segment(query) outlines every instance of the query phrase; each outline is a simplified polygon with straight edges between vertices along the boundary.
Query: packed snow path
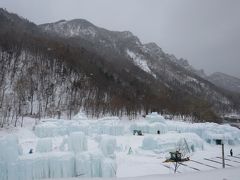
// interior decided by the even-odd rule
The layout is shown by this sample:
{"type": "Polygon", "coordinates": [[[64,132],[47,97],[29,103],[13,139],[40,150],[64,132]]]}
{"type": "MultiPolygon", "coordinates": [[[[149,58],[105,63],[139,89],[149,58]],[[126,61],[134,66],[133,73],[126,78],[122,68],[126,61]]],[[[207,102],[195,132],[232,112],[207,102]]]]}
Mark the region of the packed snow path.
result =
{"type": "MultiPolygon", "coordinates": [[[[221,169],[206,171],[202,172],[188,173],[180,173],[168,175],[152,175],[137,177],[133,177],[121,178],[121,180],[202,180],[206,179],[219,180],[239,180],[240,173],[240,168],[230,168],[226,169],[221,169]]],[[[65,178],[63,179],[54,179],[57,180],[80,180],[78,179],[87,180],[119,180],[116,178],[101,178],[103,179],[95,178],[65,178]]]]}

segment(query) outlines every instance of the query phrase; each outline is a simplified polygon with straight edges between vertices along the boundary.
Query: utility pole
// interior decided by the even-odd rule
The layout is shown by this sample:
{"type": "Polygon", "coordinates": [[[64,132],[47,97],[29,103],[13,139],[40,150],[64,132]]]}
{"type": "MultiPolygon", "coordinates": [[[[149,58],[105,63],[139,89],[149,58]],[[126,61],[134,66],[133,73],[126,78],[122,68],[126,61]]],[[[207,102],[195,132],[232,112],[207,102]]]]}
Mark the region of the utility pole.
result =
{"type": "Polygon", "coordinates": [[[225,163],[224,150],[224,143],[222,141],[222,167],[225,168],[225,163]]]}

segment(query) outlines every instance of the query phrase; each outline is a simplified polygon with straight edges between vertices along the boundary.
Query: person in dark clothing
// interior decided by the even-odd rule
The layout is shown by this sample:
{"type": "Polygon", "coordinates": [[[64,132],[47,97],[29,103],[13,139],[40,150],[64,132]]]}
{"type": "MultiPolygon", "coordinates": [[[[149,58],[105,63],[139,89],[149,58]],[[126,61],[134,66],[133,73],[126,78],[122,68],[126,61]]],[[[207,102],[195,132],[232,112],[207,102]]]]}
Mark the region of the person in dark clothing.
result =
{"type": "Polygon", "coordinates": [[[233,152],[231,148],[230,153],[230,155],[233,156],[233,152]]]}
{"type": "Polygon", "coordinates": [[[33,149],[30,149],[29,154],[32,154],[33,153],[33,149]]]}

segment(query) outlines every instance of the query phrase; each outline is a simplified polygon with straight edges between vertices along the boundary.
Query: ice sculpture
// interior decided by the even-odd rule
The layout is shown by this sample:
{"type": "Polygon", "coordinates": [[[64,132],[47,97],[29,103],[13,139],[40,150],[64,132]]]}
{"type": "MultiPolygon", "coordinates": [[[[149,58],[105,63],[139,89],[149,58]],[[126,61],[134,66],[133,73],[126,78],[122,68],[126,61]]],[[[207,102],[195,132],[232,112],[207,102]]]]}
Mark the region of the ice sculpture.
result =
{"type": "Polygon", "coordinates": [[[119,135],[123,135],[124,133],[124,126],[120,124],[120,119],[116,117],[106,117],[95,121],[93,120],[57,120],[46,120],[35,126],[35,134],[39,137],[43,138],[44,137],[50,137],[67,135],[73,132],[83,132],[88,135],[97,134],[106,134],[118,136],[119,135]]]}
{"type": "Polygon", "coordinates": [[[84,151],[88,150],[87,149],[87,139],[84,133],[82,132],[73,132],[75,133],[71,133],[68,138],[68,146],[69,150],[74,152],[76,153],[84,151]]]}
{"type": "Polygon", "coordinates": [[[17,160],[19,155],[23,154],[22,153],[22,150],[18,144],[18,140],[17,136],[13,135],[9,135],[5,137],[0,139],[0,162],[13,162],[17,160]]]}
{"type": "Polygon", "coordinates": [[[102,160],[102,177],[115,177],[116,175],[117,167],[116,160],[114,159],[108,158],[106,158],[102,160]]]}
{"type": "Polygon", "coordinates": [[[145,137],[144,138],[142,144],[142,148],[148,150],[153,150],[157,152],[168,152],[177,150],[178,146],[177,148],[179,142],[184,139],[184,142],[189,152],[191,152],[197,150],[197,149],[202,150],[204,146],[204,141],[197,135],[193,133],[183,133],[171,132],[173,133],[169,133],[158,136],[149,135],[145,137]]]}
{"type": "Polygon", "coordinates": [[[76,176],[83,177],[115,177],[116,175],[116,168],[117,168],[116,164],[116,160],[114,159],[109,158],[105,158],[101,152],[96,151],[94,152],[86,152],[78,153],[76,156],[76,176]]]}
{"type": "Polygon", "coordinates": [[[52,151],[52,140],[49,138],[42,138],[38,139],[38,140],[36,148],[36,152],[40,152],[40,153],[44,152],[48,152],[52,151]]]}
{"type": "Polygon", "coordinates": [[[85,113],[81,110],[73,117],[73,121],[74,120],[84,121],[88,119],[85,113]]]}
{"type": "Polygon", "coordinates": [[[81,153],[78,153],[76,156],[76,176],[79,177],[79,176],[82,177],[90,177],[92,176],[91,165],[91,156],[89,152],[85,152],[81,153]]]}
{"type": "Polygon", "coordinates": [[[114,152],[116,148],[116,139],[113,137],[106,135],[102,135],[101,138],[100,143],[100,147],[103,153],[106,157],[113,157],[114,159],[115,155],[114,152]]]}
{"type": "Polygon", "coordinates": [[[72,177],[74,177],[75,174],[74,169],[74,155],[71,153],[60,152],[56,153],[57,152],[53,152],[49,153],[39,153],[29,154],[22,156],[20,156],[18,160],[14,163],[10,163],[8,167],[8,180],[12,179],[13,180],[19,179],[20,180],[30,180],[34,179],[51,178],[72,177]]]}
{"type": "Polygon", "coordinates": [[[39,137],[45,137],[62,136],[68,134],[67,126],[64,125],[64,120],[60,120],[56,119],[58,120],[46,120],[35,126],[35,134],[39,137]]]}
{"type": "Polygon", "coordinates": [[[164,123],[165,123],[165,121],[164,117],[160,115],[156,112],[152,112],[151,114],[147,115],[146,116],[146,120],[151,123],[157,122],[164,123]]]}
{"type": "Polygon", "coordinates": [[[142,122],[140,123],[135,123],[130,126],[130,131],[133,132],[135,130],[141,130],[143,133],[158,134],[159,131],[159,134],[166,133],[168,130],[167,125],[164,123],[154,122],[152,123],[142,122]]]}

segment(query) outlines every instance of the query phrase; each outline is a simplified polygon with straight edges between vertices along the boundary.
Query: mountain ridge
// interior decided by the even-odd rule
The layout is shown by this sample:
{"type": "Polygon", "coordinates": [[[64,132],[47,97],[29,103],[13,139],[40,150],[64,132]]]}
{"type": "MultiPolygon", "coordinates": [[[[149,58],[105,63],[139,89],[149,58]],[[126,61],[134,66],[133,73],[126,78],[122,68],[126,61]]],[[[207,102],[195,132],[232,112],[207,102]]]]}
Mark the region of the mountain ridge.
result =
{"type": "MultiPolygon", "coordinates": [[[[155,43],[143,44],[138,38],[128,31],[109,31],[82,20],[75,20],[69,24],[63,20],[38,26],[26,20],[10,14],[16,20],[10,23],[4,16],[0,16],[4,23],[0,23],[0,48],[2,64],[0,68],[5,70],[0,79],[3,79],[1,89],[7,88],[7,92],[14,92],[14,96],[7,93],[1,95],[4,99],[1,103],[4,108],[3,113],[7,113],[6,118],[14,113],[19,116],[26,114],[36,114],[40,116],[53,116],[56,112],[61,111],[71,116],[80,109],[85,109],[88,114],[98,116],[106,114],[135,116],[139,114],[146,114],[151,111],[157,111],[163,113],[181,114],[187,116],[193,116],[197,120],[218,121],[217,114],[237,109],[239,101],[229,93],[217,87],[205,79],[185,68],[178,63],[171,60],[172,56],[166,53],[155,43]],[[19,100],[19,108],[5,99],[14,98],[19,100]],[[11,108],[10,115],[7,110],[11,106],[16,108],[20,114],[11,108]],[[7,79],[12,79],[10,85],[7,79]],[[27,83],[24,87],[21,83],[27,83]],[[8,65],[7,61],[12,62],[8,65]]],[[[187,65],[186,61],[182,60],[183,64],[187,65]]]]}
{"type": "Polygon", "coordinates": [[[227,74],[225,73],[220,72],[216,72],[212,74],[207,77],[208,80],[218,86],[223,88],[224,89],[229,90],[236,93],[240,93],[240,78],[235,77],[227,74]]]}
{"type": "MultiPolygon", "coordinates": [[[[183,72],[189,74],[194,73],[190,76],[194,76],[197,75],[202,80],[204,80],[204,82],[208,81],[207,77],[204,72],[203,70],[197,70],[189,64],[187,60],[183,59],[182,58],[178,59],[173,55],[168,54],[163,51],[156,43],[148,43],[144,44],[135,36],[131,33],[131,36],[136,37],[135,43],[133,40],[131,43],[127,42],[129,44],[124,44],[123,48],[121,46],[121,42],[117,47],[115,43],[114,47],[120,49],[124,49],[122,50],[122,54],[128,54],[126,55],[131,57],[130,58],[134,59],[137,61],[141,61],[141,63],[134,63],[140,66],[139,64],[143,65],[144,63],[144,67],[140,67],[145,71],[149,73],[154,77],[156,78],[157,76],[155,71],[154,73],[154,66],[160,61],[166,61],[168,58],[167,63],[170,63],[171,68],[177,68],[175,67],[180,68],[181,66],[181,72],[184,71],[185,68],[186,72],[183,72]],[[154,53],[154,58],[149,57],[149,56],[153,56],[154,53]],[[148,53],[152,51],[150,54],[148,53]]],[[[189,78],[194,81],[195,81],[194,78],[189,78]]],[[[209,86],[213,86],[210,84],[213,82],[210,82],[209,86]]],[[[118,42],[115,39],[114,43],[118,42]]],[[[115,31],[115,33],[121,33],[116,31],[115,31]]],[[[183,79],[179,80],[177,81],[181,81],[183,79]]],[[[68,32],[70,31],[72,30],[68,30],[68,32]]],[[[175,75],[171,75],[172,77],[175,75]]],[[[159,78],[162,78],[162,74],[161,77],[159,78]]],[[[175,76],[174,79],[176,79],[175,76]]],[[[54,32],[57,33],[59,32],[54,32]]],[[[78,36],[77,34],[76,37],[78,36]]],[[[225,101],[227,100],[222,100],[225,101]]]]}

